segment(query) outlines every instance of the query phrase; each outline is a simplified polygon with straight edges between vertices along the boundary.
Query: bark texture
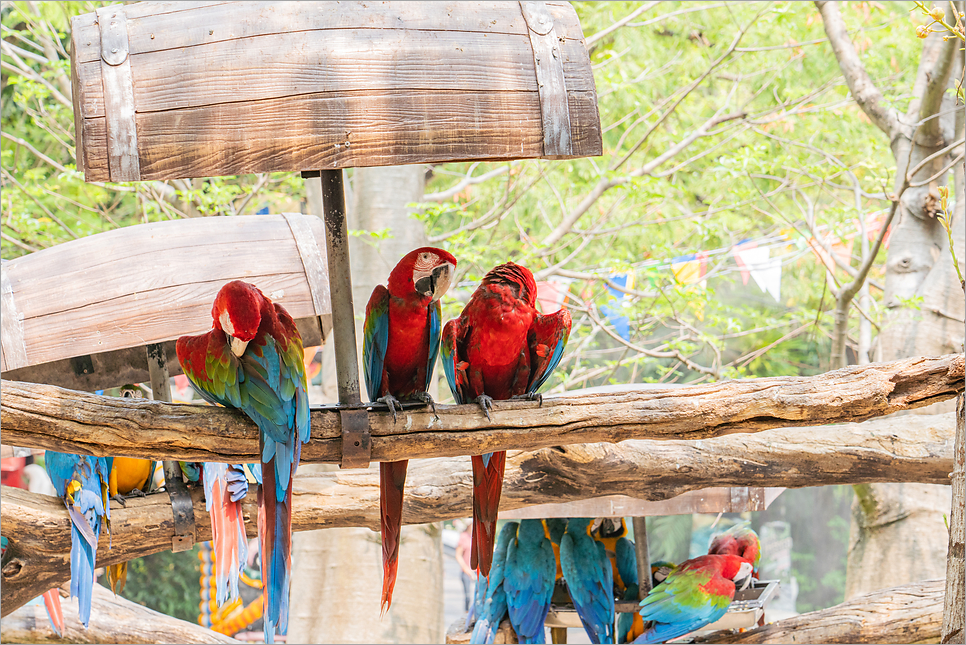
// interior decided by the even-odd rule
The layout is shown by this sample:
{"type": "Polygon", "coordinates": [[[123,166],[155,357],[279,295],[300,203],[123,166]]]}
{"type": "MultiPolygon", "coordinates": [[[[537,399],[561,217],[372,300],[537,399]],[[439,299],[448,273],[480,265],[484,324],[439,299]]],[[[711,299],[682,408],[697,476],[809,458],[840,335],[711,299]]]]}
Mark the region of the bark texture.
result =
{"type": "MultiPolygon", "coordinates": [[[[841,369],[810,377],[775,377],[729,381],[674,388],[548,398],[541,403],[502,400],[494,404],[493,421],[489,423],[476,405],[438,406],[439,420],[424,408],[408,410],[395,426],[388,412],[369,412],[373,461],[479,454],[496,450],[533,449],[571,444],[634,439],[703,439],[735,433],[751,433],[778,427],[813,425],[865,420],[950,399],[964,389],[964,357],[960,353],[933,358],[919,357],[841,369]]],[[[4,381],[0,412],[5,444],[88,454],[234,463],[257,460],[257,427],[240,412],[207,406],[170,404],[147,400],[106,397],[43,385],[4,381]]],[[[312,411],[312,440],[303,449],[302,462],[340,462],[341,450],[339,412],[330,409],[312,411]]]]}
{"type": "MultiPolygon", "coordinates": [[[[847,33],[838,2],[816,2],[823,18],[826,33],[855,102],[889,139],[896,165],[895,191],[900,199],[887,253],[885,295],[886,313],[877,342],[880,360],[962,351],[965,299],[950,258],[948,237],[936,218],[940,204],[939,188],[948,184],[951,173],[959,204],[950,208],[953,216],[953,241],[960,263],[964,261],[963,163],[957,163],[951,172],[943,170],[963,148],[950,145],[964,135],[963,108],[955,109],[954,85],[962,73],[963,59],[958,38],[944,39],[938,32],[925,39],[908,109],[904,115],[889,105],[867,74],[847,33]],[[915,308],[905,304],[921,299],[915,308]]],[[[946,535],[941,515],[949,505],[949,489],[910,484],[888,485],[873,484],[856,488],[847,572],[846,598],[915,580],[943,577],[945,571],[946,535]],[[887,567],[882,556],[891,553],[887,567]]],[[[947,13],[947,22],[955,22],[948,4],[940,3],[947,13]]],[[[963,10],[963,2],[956,2],[958,12],[963,10]]]]}
{"type": "Polygon", "coordinates": [[[942,621],[943,579],[911,583],[861,596],[827,609],[811,612],[741,633],[717,632],[695,640],[699,643],[785,643],[878,643],[883,644],[900,643],[905,644],[938,642],[942,621]]]}
{"type": "Polygon", "coordinates": [[[23,606],[5,616],[0,624],[0,641],[7,643],[115,643],[123,644],[150,643],[187,643],[224,644],[241,642],[198,625],[168,616],[113,594],[101,585],[94,585],[89,627],[85,628],[79,621],[76,599],[61,598],[65,624],[63,637],[58,637],[53,631],[43,604],[23,606]]]}
{"type": "Polygon", "coordinates": [[[952,488],[951,493],[952,501],[949,519],[949,536],[947,562],[945,597],[943,615],[942,643],[966,643],[966,560],[966,519],[964,515],[966,504],[966,413],[964,397],[962,395],[957,399],[956,424],[956,433],[954,447],[954,464],[951,476],[952,488]]]}
{"type": "MultiPolygon", "coordinates": [[[[537,504],[573,501],[617,493],[648,500],[667,499],[688,491],[721,485],[795,487],[889,481],[947,483],[952,464],[954,425],[953,414],[879,419],[863,423],[820,428],[775,429],[752,435],[732,435],[704,441],[628,441],[619,445],[589,444],[514,453],[508,456],[501,510],[509,510],[537,504]]],[[[311,541],[295,535],[295,572],[310,572],[310,581],[350,572],[352,590],[361,596],[351,604],[355,609],[372,605],[373,613],[359,610],[363,616],[376,615],[378,594],[360,593],[365,575],[381,580],[378,529],[379,490],[377,465],[367,470],[328,470],[312,474],[311,467],[300,469],[293,490],[293,531],[310,531],[311,541]],[[361,551],[345,560],[342,541],[361,551]]],[[[4,487],[0,531],[12,541],[2,568],[2,606],[5,613],[69,578],[68,554],[70,546],[69,521],[62,503],[55,498],[4,487]]],[[[402,521],[422,525],[405,529],[398,585],[401,616],[410,616],[411,608],[402,609],[410,593],[425,594],[426,583],[442,573],[433,563],[441,550],[434,526],[423,523],[469,516],[471,507],[472,476],[469,459],[432,459],[411,462],[402,521]]],[[[128,501],[124,508],[112,502],[112,538],[101,540],[97,560],[101,566],[169,549],[174,530],[168,495],[161,493],[128,501]]],[[[302,595],[349,593],[332,583],[319,591],[295,585],[292,619],[311,624],[320,601],[304,602],[302,595]]],[[[210,539],[210,524],[199,488],[193,491],[198,541],[210,539]]],[[[252,492],[243,506],[250,535],[255,535],[256,495],[252,492]]],[[[386,625],[395,620],[391,611],[386,625]]]]}

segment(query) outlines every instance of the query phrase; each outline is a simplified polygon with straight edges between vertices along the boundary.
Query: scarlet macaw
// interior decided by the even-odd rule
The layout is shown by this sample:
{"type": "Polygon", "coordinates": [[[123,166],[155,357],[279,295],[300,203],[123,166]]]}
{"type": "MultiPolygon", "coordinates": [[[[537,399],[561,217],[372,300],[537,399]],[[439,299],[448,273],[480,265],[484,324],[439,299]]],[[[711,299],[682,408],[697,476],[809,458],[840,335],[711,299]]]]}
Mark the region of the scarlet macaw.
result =
{"type": "MultiPolygon", "coordinates": [[[[442,362],[449,386],[457,403],[477,402],[489,420],[492,401],[523,397],[536,399],[538,390],[547,380],[559,362],[570,333],[571,319],[566,308],[547,316],[539,315],[535,308],[537,289],[532,273],[524,267],[508,261],[487,273],[458,318],[447,322],[442,333],[442,362]]],[[[474,481],[473,500],[473,537],[470,564],[486,577],[490,570],[506,455],[505,450],[472,456],[474,481]]]]}
{"type": "Polygon", "coordinates": [[[507,597],[505,586],[505,570],[506,558],[510,542],[516,538],[520,524],[514,521],[505,524],[501,530],[494,549],[491,573],[487,578],[480,576],[477,580],[477,586],[482,585],[486,588],[484,605],[480,611],[470,639],[470,644],[490,644],[494,642],[501,622],[508,612],[507,597]]]}
{"type": "Polygon", "coordinates": [[[725,614],[734,597],[737,583],[747,586],[752,572],[752,564],[735,555],[704,555],[681,563],[663,582],[655,587],[641,603],[640,613],[643,619],[652,623],[633,643],[659,643],[682,636],[716,621],[725,614]]]}
{"type": "Polygon", "coordinates": [[[614,642],[615,603],[612,567],[603,544],[595,541],[591,535],[591,518],[570,518],[560,545],[560,559],[565,581],[576,611],[591,642],[597,644],[614,642]]]}
{"type": "MultiPolygon", "coordinates": [[[[390,274],[387,287],[380,285],[375,288],[367,305],[364,327],[364,375],[370,400],[388,403],[395,422],[397,405],[402,411],[401,400],[419,400],[434,405],[428,393],[439,349],[441,318],[440,300],[451,284],[457,261],[451,254],[441,249],[424,247],[412,251],[402,258],[390,274]]],[[[408,460],[380,463],[380,510],[384,573],[381,610],[386,611],[391,604],[398,564],[403,496],[408,460]]]]}
{"type": "MultiPolygon", "coordinates": [[[[111,499],[115,499],[123,506],[125,496],[142,496],[149,491],[155,468],[156,462],[152,460],[124,457],[114,457],[109,476],[109,491],[111,499]]],[[[116,594],[122,591],[126,582],[127,562],[106,566],[107,578],[112,590],[116,594]]]]}
{"type": "Polygon", "coordinates": [[[240,281],[232,281],[222,287],[215,299],[212,310],[213,329],[204,335],[179,337],[176,347],[182,369],[201,396],[210,402],[242,410],[259,428],[262,486],[259,517],[260,546],[264,587],[264,632],[267,643],[274,642],[276,627],[283,635],[287,630],[291,565],[291,482],[299,462],[301,446],[311,438],[302,341],[293,319],[280,305],[272,303],[256,286],[240,281]]]}
{"type": "Polygon", "coordinates": [[[58,495],[64,500],[71,520],[71,596],[78,598],[80,620],[87,628],[90,618],[92,593],[97,545],[103,522],[107,524],[109,531],[110,513],[108,485],[112,459],[108,458],[55,452],[48,450],[45,455],[45,467],[58,495]]]}
{"type": "Polygon", "coordinates": [[[504,586],[510,622],[517,634],[519,643],[545,643],[544,623],[550,606],[555,584],[556,562],[550,540],[546,535],[542,520],[524,519],[520,523],[516,538],[510,541],[504,567],[504,586]]]}

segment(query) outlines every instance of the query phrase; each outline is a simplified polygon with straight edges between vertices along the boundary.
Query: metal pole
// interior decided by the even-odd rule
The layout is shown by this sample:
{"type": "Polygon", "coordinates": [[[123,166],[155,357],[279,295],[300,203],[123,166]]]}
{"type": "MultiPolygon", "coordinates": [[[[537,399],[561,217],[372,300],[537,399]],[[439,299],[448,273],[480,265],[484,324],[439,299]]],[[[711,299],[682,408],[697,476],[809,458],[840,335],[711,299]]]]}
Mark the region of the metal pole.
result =
{"type": "Polygon", "coordinates": [[[651,590],[651,571],[647,537],[646,521],[646,517],[632,517],[632,523],[634,531],[635,553],[636,557],[639,581],[639,599],[642,600],[651,590]]]}
{"type": "Polygon", "coordinates": [[[343,181],[343,170],[320,170],[322,201],[327,247],[327,255],[339,400],[342,405],[352,405],[361,403],[354,314],[343,181]]]}

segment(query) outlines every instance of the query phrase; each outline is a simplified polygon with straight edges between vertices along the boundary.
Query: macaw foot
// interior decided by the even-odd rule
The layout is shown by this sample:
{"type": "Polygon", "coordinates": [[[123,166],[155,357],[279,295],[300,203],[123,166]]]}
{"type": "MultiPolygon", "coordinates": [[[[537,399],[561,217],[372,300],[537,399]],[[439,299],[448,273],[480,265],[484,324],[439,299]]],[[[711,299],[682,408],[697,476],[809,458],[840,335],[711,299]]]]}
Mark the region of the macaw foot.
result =
{"type": "Polygon", "coordinates": [[[147,495],[146,493],[138,488],[134,488],[126,497],[130,498],[131,497],[146,497],[147,495]]]}
{"type": "Polygon", "coordinates": [[[527,393],[529,394],[517,395],[510,398],[514,399],[525,400],[538,402],[538,407],[542,407],[542,394],[538,393],[527,393]]]}
{"type": "Polygon", "coordinates": [[[398,406],[400,412],[403,411],[402,405],[398,399],[391,395],[387,395],[376,399],[376,402],[382,403],[388,405],[393,417],[393,424],[395,425],[397,418],[395,406],[398,406]]]}
{"type": "Polygon", "coordinates": [[[488,421],[492,421],[490,413],[492,409],[492,405],[493,401],[492,397],[482,394],[476,397],[475,401],[481,408],[488,421]]]}
{"type": "Polygon", "coordinates": [[[112,496],[111,495],[110,499],[117,502],[123,507],[127,506],[126,505],[125,497],[119,494],[117,494],[112,496]]]}
{"type": "Polygon", "coordinates": [[[413,398],[418,400],[430,406],[436,420],[439,421],[440,419],[436,411],[435,402],[429,393],[421,392],[413,395],[413,398]]]}

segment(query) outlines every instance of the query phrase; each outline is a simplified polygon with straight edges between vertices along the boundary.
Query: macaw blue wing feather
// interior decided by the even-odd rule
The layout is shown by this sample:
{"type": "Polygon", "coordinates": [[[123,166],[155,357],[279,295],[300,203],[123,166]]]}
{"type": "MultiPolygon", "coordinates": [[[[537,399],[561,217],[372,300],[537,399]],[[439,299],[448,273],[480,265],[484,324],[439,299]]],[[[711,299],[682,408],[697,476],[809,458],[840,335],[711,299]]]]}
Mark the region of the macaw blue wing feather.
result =
{"type": "Polygon", "coordinates": [[[366,308],[366,316],[363,331],[363,362],[365,382],[370,401],[376,401],[380,396],[384,371],[384,362],[388,344],[389,330],[389,305],[391,297],[388,290],[380,284],[374,290],[366,308]]]}
{"type": "Polygon", "coordinates": [[[520,643],[544,643],[544,624],[549,609],[556,576],[556,562],[551,543],[545,534],[542,520],[529,519],[521,521],[516,540],[511,540],[507,553],[504,571],[504,585],[511,624],[517,633],[520,643]]]}
{"type": "Polygon", "coordinates": [[[429,351],[426,375],[425,391],[429,391],[432,381],[434,369],[440,349],[441,325],[441,304],[439,300],[434,300],[429,307],[429,351]]]}
{"type": "Polygon", "coordinates": [[[578,615],[591,641],[596,644],[613,642],[615,613],[612,567],[603,544],[594,541],[587,531],[591,521],[587,518],[570,518],[560,544],[560,559],[563,575],[578,615]]]}

